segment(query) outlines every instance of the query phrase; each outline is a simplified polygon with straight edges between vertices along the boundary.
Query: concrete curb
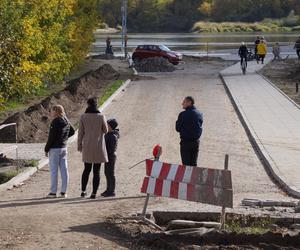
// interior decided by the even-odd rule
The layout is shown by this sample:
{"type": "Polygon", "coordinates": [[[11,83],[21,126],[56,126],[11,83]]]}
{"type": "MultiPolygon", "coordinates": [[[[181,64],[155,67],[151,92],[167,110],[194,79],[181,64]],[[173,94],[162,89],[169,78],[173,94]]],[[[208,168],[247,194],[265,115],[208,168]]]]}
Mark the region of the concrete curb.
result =
{"type": "MultiPolygon", "coordinates": [[[[48,165],[49,161],[48,158],[44,158],[39,161],[39,163],[37,167],[32,167],[27,169],[23,172],[16,176],[6,183],[0,185],[0,192],[3,191],[11,189],[19,185],[28,179],[40,169],[48,165]]],[[[120,93],[125,90],[127,86],[131,83],[131,79],[127,79],[114,93],[114,94],[109,97],[99,108],[101,112],[105,110],[120,93]]],[[[74,143],[77,139],[78,133],[78,129],[73,136],[68,140],[68,144],[74,143]]]]}
{"type": "MultiPolygon", "coordinates": [[[[273,165],[272,167],[272,162],[270,157],[264,148],[256,134],[248,123],[247,120],[243,114],[243,111],[241,111],[232,94],[229,87],[228,87],[224,78],[226,75],[223,76],[221,72],[219,75],[223,83],[224,87],[239,118],[253,147],[259,159],[262,163],[267,173],[277,186],[285,192],[290,196],[299,199],[300,197],[300,192],[295,186],[291,186],[284,181],[280,176],[280,174],[273,165]]],[[[284,94],[285,98],[287,96],[284,94]]]]}

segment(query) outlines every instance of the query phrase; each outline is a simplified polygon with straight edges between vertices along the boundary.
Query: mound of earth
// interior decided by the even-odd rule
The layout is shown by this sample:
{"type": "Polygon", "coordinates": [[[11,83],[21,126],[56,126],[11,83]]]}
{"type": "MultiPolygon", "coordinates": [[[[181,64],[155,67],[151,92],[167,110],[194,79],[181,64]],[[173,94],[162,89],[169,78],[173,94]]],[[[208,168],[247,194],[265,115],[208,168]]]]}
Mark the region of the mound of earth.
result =
{"type": "Polygon", "coordinates": [[[152,58],[148,58],[140,60],[135,61],[134,66],[138,72],[171,72],[175,71],[176,67],[173,64],[169,63],[167,59],[160,57],[154,57],[152,58]]]}
{"type": "Polygon", "coordinates": [[[296,83],[300,84],[300,60],[296,59],[288,59],[286,60],[279,60],[273,61],[265,66],[260,72],[262,74],[269,79],[281,90],[286,94],[293,100],[300,105],[300,93],[296,91],[296,83]]]}
{"type": "MultiPolygon", "coordinates": [[[[73,124],[76,124],[80,115],[85,109],[87,98],[91,96],[100,96],[108,85],[112,83],[119,78],[119,74],[110,64],[105,64],[96,70],[91,71],[76,79],[69,81],[65,89],[46,98],[36,105],[30,107],[24,111],[16,113],[5,120],[2,124],[17,123],[17,134],[18,142],[25,143],[32,143],[45,142],[48,135],[49,126],[51,122],[50,113],[51,106],[58,104],[63,105],[66,111],[68,117],[73,124]]],[[[3,143],[15,142],[15,127],[7,127],[7,128],[0,130],[0,142],[3,143]]]]}

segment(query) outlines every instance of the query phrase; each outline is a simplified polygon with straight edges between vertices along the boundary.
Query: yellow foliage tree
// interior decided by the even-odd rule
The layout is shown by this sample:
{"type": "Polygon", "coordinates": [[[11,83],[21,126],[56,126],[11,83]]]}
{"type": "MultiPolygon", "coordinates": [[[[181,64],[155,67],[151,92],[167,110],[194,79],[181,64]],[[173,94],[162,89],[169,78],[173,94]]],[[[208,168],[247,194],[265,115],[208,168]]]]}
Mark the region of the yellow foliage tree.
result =
{"type": "Polygon", "coordinates": [[[0,28],[4,23],[6,28],[0,29],[0,41],[5,39],[11,41],[4,46],[0,42],[0,59],[5,58],[8,66],[12,60],[14,63],[13,67],[4,66],[9,77],[5,78],[0,76],[0,103],[1,101],[1,95],[5,99],[17,96],[19,97],[33,93],[40,88],[50,83],[59,83],[70,70],[84,58],[88,52],[91,43],[93,39],[93,31],[97,25],[96,0],[0,0],[0,28]],[[6,18],[9,17],[14,22],[3,21],[2,16],[6,18]],[[10,49],[13,51],[6,51],[10,49]]]}
{"type": "Polygon", "coordinates": [[[213,9],[213,5],[212,1],[205,1],[200,5],[199,10],[204,16],[210,17],[212,13],[213,9]]]}

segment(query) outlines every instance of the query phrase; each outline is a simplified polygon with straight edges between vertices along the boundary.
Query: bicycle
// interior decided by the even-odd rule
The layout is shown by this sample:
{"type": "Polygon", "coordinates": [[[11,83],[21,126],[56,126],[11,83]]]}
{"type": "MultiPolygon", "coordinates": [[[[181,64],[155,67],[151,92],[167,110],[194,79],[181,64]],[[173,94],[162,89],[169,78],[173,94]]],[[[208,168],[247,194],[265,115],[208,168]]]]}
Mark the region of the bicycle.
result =
{"type": "Polygon", "coordinates": [[[251,61],[256,59],[256,57],[254,53],[253,54],[252,49],[249,49],[248,52],[247,57],[247,61],[251,61]]]}

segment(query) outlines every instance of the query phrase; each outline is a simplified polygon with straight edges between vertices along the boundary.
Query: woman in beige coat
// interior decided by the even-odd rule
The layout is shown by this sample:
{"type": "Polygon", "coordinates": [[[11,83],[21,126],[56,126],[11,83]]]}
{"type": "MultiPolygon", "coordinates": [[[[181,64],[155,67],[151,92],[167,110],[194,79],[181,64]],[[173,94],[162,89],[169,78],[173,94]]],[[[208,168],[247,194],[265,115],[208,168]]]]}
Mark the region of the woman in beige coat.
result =
{"type": "Polygon", "coordinates": [[[82,152],[82,159],[84,163],[84,170],[82,176],[82,191],[81,196],[84,197],[87,195],[86,190],[90,173],[93,167],[93,191],[90,198],[95,200],[97,191],[99,186],[100,180],[100,171],[101,163],[106,163],[108,160],[106,148],[105,143],[105,135],[108,131],[107,123],[105,117],[99,111],[97,107],[97,98],[91,98],[87,101],[88,107],[85,113],[81,116],[80,120],[78,136],[78,151],[82,152]]]}

